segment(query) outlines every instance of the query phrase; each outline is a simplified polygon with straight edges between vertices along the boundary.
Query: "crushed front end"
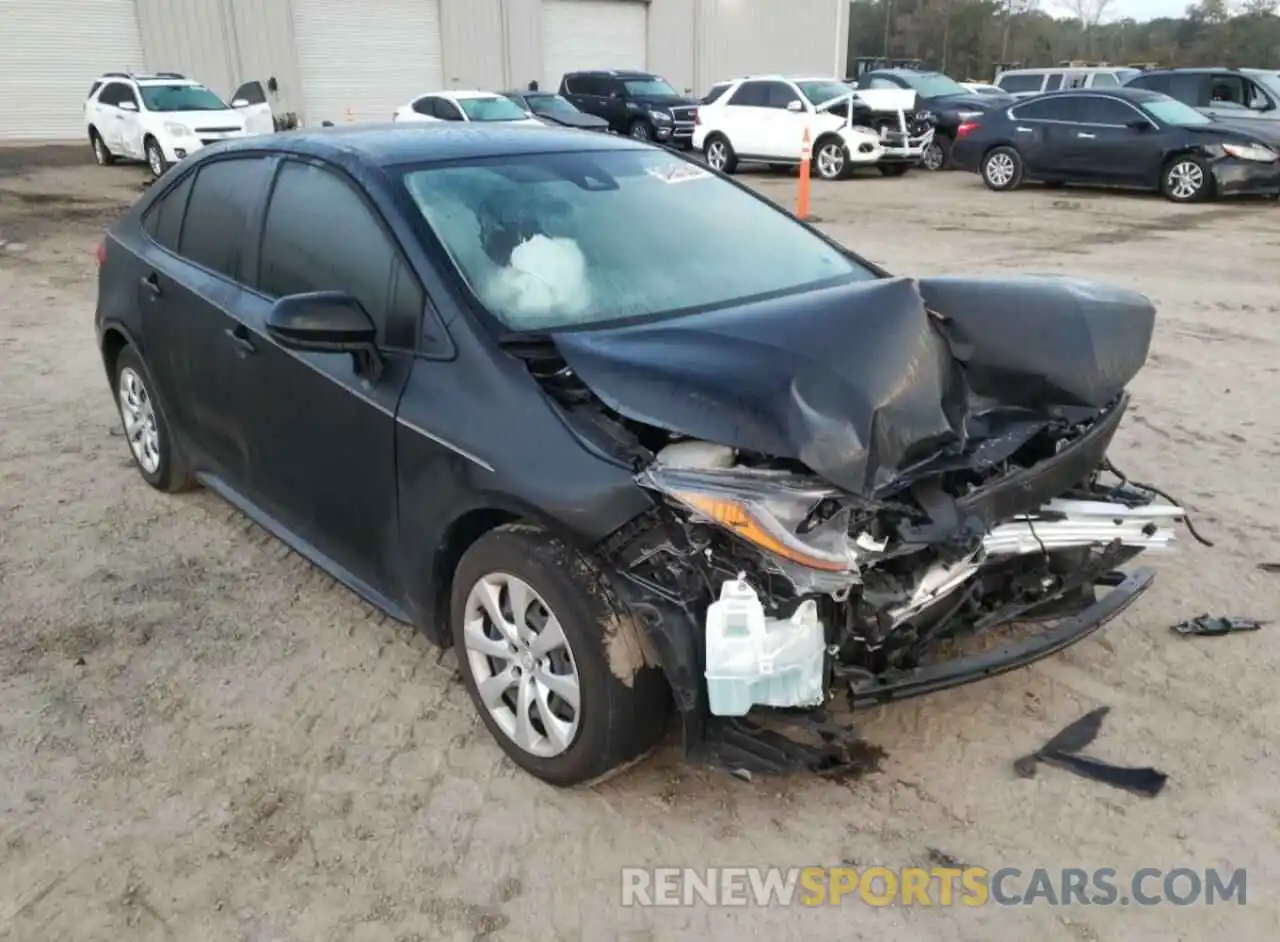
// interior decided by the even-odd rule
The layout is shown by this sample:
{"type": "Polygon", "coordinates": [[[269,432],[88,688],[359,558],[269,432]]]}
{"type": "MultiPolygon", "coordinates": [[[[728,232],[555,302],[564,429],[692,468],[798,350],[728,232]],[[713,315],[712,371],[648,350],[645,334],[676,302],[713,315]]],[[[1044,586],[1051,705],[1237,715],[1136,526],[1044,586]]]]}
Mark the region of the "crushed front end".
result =
{"type": "Polygon", "coordinates": [[[557,368],[543,380],[555,396],[631,451],[638,484],[656,497],[652,508],[600,546],[625,597],[653,637],[683,719],[686,747],[732,767],[820,765],[794,741],[753,722],[761,716],[804,726],[823,743],[836,737],[828,710],[872,705],[956,686],[1026,665],[1081,640],[1121,612],[1152,583],[1149,570],[1121,571],[1135,556],[1169,548],[1185,512],[1150,487],[1126,480],[1106,455],[1130,401],[1124,387],[1145,360],[1155,314],[1141,297],[1067,279],[886,279],[813,297],[679,322],[557,337],[557,368]]]}

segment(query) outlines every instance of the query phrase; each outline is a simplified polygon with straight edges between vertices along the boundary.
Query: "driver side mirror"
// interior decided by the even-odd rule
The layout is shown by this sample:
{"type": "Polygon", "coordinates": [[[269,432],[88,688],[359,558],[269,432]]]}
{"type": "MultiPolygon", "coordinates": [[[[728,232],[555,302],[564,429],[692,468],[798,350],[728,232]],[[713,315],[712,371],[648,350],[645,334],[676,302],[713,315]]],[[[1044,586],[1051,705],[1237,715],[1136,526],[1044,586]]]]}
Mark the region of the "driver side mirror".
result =
{"type": "Polygon", "coordinates": [[[786,106],[786,110],[793,113],[798,113],[804,111],[804,106],[802,102],[798,100],[791,100],[786,106]]]}
{"type": "Polygon", "coordinates": [[[231,105],[232,108],[240,108],[247,107],[249,104],[248,100],[244,98],[237,98],[232,100],[231,105]]]}
{"type": "Polygon", "coordinates": [[[137,103],[132,101],[122,101],[119,105],[120,109],[125,111],[136,112],[139,110],[137,103]]]}
{"type": "Polygon", "coordinates": [[[375,380],[381,375],[383,362],[375,344],[377,329],[368,313],[354,296],[342,291],[319,291],[285,296],[277,300],[267,315],[265,324],[268,334],[283,347],[299,352],[350,353],[355,360],[356,372],[375,380]]]}

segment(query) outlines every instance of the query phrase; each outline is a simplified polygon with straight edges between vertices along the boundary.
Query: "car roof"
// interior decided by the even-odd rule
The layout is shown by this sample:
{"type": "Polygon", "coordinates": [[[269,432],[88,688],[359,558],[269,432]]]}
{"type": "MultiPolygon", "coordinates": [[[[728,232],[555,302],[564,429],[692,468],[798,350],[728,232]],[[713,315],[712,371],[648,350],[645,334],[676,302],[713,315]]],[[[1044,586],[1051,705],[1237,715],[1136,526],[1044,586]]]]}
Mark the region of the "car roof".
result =
{"type": "Polygon", "coordinates": [[[656,73],[634,70],[585,69],[565,73],[566,76],[592,76],[609,77],[621,79],[649,79],[657,77],[656,73]]]}
{"type": "Polygon", "coordinates": [[[265,136],[254,136],[219,142],[216,153],[224,155],[240,151],[266,151],[335,160],[350,159],[380,167],[390,167],[404,164],[571,152],[591,152],[647,149],[624,135],[584,135],[578,131],[557,129],[549,126],[501,126],[484,123],[454,122],[424,123],[408,125],[396,123],[354,125],[292,131],[265,136]]]}
{"type": "Polygon", "coordinates": [[[1023,74],[1046,74],[1068,72],[1082,72],[1086,73],[1101,72],[1132,71],[1139,71],[1132,67],[1120,65],[1105,65],[1101,66],[1071,66],[1037,67],[1010,69],[1001,72],[999,76],[1023,74]]]}
{"type": "Polygon", "coordinates": [[[1142,74],[1179,73],[1190,74],[1224,73],[1233,73],[1253,71],[1264,72],[1268,70],[1252,70],[1227,67],[1188,67],[1184,68],[1173,67],[1145,69],[1142,74]]]}
{"type": "Polygon", "coordinates": [[[482,90],[449,89],[423,93],[419,98],[430,96],[449,98],[456,100],[462,100],[503,97],[498,93],[482,90]]]}
{"type": "Polygon", "coordinates": [[[1010,107],[1017,107],[1028,102],[1051,98],[1090,97],[1108,97],[1138,103],[1150,101],[1163,100],[1169,97],[1163,93],[1149,89],[1126,86],[1115,86],[1113,87],[1068,89],[1047,92],[1022,101],[1010,107]]]}

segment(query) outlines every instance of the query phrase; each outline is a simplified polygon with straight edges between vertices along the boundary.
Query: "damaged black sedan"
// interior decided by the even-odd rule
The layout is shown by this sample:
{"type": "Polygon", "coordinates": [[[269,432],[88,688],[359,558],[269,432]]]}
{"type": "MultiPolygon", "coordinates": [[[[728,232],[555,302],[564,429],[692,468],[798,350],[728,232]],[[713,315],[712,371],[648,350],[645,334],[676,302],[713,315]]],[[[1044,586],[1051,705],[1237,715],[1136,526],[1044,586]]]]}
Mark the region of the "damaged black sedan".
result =
{"type": "Polygon", "coordinates": [[[835,734],[829,708],[874,704],[973,681],[1053,653],[1094,631],[1146,589],[1152,574],[1119,569],[1143,551],[1166,549],[1184,512],[1147,486],[1127,481],[1106,458],[1152,336],[1154,309],[1143,296],[1071,279],[894,278],[735,183],[667,151],[630,140],[557,130],[442,128],[348,128],[277,135],[210,147],[168,175],[110,230],[102,248],[96,334],[137,468],[159,490],[206,485],[382,610],[456,649],[461,675],[485,724],[516,764],[556,785],[592,780],[641,754],[665,732],[674,708],[688,753],[739,769],[823,765],[835,734]]]}

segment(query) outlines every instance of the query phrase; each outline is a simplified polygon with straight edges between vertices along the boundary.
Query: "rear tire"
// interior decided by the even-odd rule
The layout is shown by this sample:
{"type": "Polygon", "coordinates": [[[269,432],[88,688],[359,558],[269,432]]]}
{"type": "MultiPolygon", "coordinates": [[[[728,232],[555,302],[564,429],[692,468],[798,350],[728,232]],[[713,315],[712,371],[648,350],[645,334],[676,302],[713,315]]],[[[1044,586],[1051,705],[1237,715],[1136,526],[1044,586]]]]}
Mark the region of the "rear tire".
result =
{"type": "Polygon", "coordinates": [[[1190,203],[1210,199],[1214,194],[1214,185],[1211,171],[1202,159],[1194,155],[1184,154],[1170,159],[1162,170],[1160,189],[1165,198],[1176,203],[1190,203]]]}
{"type": "Polygon", "coordinates": [[[515,522],[490,531],[469,548],[459,563],[452,584],[450,614],[452,636],[463,681],[484,724],[506,754],[525,771],[553,785],[568,786],[599,779],[648,751],[666,730],[669,696],[661,669],[645,663],[648,640],[640,623],[622,606],[597,562],[537,525],[515,522]]]}
{"type": "Polygon", "coordinates": [[[152,487],[167,493],[176,493],[193,488],[196,484],[178,450],[166,418],[163,404],[158,398],[154,382],[142,358],[132,346],[125,346],[116,357],[113,386],[125,436],[135,465],[143,479],[152,487]]]}
{"type": "Polygon", "coordinates": [[[115,162],[116,158],[109,150],[96,128],[90,128],[90,141],[93,151],[96,164],[103,167],[112,166],[115,162]]]}
{"type": "Polygon", "coordinates": [[[1009,191],[1017,188],[1021,183],[1024,171],[1023,161],[1016,149],[1008,146],[1001,146],[991,150],[982,158],[980,170],[983,181],[989,189],[996,191],[1009,191]]]}
{"type": "Polygon", "coordinates": [[[732,174],[737,170],[738,160],[735,152],[727,137],[717,133],[708,137],[703,146],[703,158],[705,163],[713,169],[726,174],[732,174]]]}

